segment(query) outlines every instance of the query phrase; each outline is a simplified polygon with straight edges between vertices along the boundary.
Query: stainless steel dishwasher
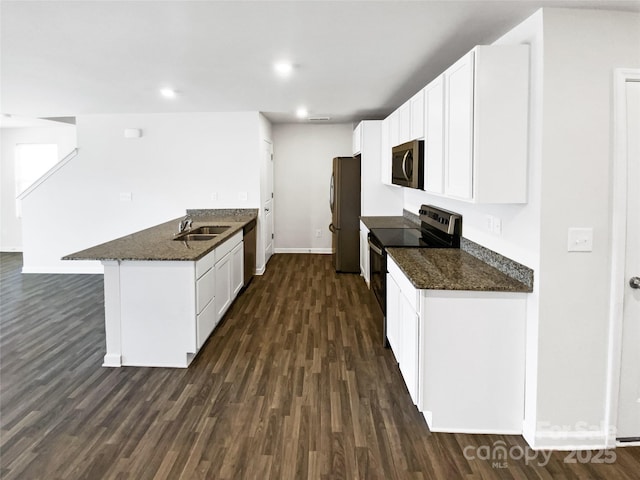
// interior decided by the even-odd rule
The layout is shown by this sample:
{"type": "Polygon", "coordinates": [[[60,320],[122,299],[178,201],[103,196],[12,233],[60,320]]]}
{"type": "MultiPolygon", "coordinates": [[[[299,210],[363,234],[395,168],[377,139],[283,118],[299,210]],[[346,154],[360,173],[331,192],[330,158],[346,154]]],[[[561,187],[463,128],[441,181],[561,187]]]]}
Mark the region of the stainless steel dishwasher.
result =
{"type": "Polygon", "coordinates": [[[255,273],[256,267],[256,244],[257,240],[256,233],[256,220],[254,219],[243,227],[244,269],[244,288],[246,288],[255,273]]]}

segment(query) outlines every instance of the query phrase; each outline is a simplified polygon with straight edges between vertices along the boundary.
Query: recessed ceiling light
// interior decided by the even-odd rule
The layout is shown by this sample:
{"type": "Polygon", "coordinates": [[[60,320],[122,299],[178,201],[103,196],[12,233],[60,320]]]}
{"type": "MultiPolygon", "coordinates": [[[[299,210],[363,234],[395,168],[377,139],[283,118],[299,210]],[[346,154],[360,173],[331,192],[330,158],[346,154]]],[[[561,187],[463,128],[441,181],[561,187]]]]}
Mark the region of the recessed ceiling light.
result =
{"type": "Polygon", "coordinates": [[[161,90],[160,88],[160,93],[163,97],[168,98],[175,98],[176,96],[176,92],[174,89],[170,88],[162,88],[161,90]]]}
{"type": "Polygon", "coordinates": [[[293,71],[293,66],[290,62],[282,61],[283,62],[278,62],[274,64],[274,69],[277,74],[282,77],[286,77],[290,76],[293,71]]]}
{"type": "Polygon", "coordinates": [[[296,111],[296,116],[301,119],[307,118],[308,116],[308,110],[304,107],[299,107],[296,111]]]}

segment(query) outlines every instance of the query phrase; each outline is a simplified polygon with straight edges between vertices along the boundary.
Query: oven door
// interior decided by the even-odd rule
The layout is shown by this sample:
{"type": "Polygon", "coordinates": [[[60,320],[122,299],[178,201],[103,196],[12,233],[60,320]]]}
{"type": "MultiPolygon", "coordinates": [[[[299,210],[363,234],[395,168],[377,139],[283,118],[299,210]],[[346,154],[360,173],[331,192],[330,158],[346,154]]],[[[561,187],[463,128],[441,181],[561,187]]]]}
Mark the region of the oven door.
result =
{"type": "Polygon", "coordinates": [[[371,288],[381,308],[383,315],[386,315],[386,254],[383,247],[377,242],[370,232],[368,238],[370,253],[370,276],[371,288]]]}

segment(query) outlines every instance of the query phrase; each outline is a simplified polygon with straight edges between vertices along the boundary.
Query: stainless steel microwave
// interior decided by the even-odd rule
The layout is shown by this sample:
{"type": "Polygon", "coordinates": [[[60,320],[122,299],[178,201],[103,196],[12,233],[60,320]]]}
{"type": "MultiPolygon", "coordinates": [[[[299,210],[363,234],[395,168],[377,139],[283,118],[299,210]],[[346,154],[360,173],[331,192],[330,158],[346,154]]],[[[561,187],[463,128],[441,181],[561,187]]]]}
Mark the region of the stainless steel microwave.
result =
{"type": "Polygon", "coordinates": [[[424,189],[424,142],[421,140],[415,140],[393,147],[392,150],[392,184],[417,189],[424,189]]]}

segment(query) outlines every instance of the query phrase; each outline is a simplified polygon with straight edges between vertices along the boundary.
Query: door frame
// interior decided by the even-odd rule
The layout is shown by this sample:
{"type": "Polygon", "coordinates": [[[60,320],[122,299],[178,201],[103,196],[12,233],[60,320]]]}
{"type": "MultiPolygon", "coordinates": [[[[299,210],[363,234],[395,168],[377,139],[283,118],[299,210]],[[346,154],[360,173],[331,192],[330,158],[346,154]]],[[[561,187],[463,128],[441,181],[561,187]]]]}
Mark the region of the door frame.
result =
{"type": "MultiPolygon", "coordinates": [[[[607,377],[607,391],[605,409],[605,422],[606,448],[612,448],[620,444],[616,444],[616,428],[618,409],[622,351],[623,308],[624,304],[626,241],[627,201],[627,179],[626,175],[627,157],[627,114],[625,89],[627,82],[640,82],[640,69],[619,68],[613,71],[612,134],[612,192],[611,257],[608,354],[607,377]]],[[[640,442],[624,443],[625,446],[637,446],[640,442]]]]}

